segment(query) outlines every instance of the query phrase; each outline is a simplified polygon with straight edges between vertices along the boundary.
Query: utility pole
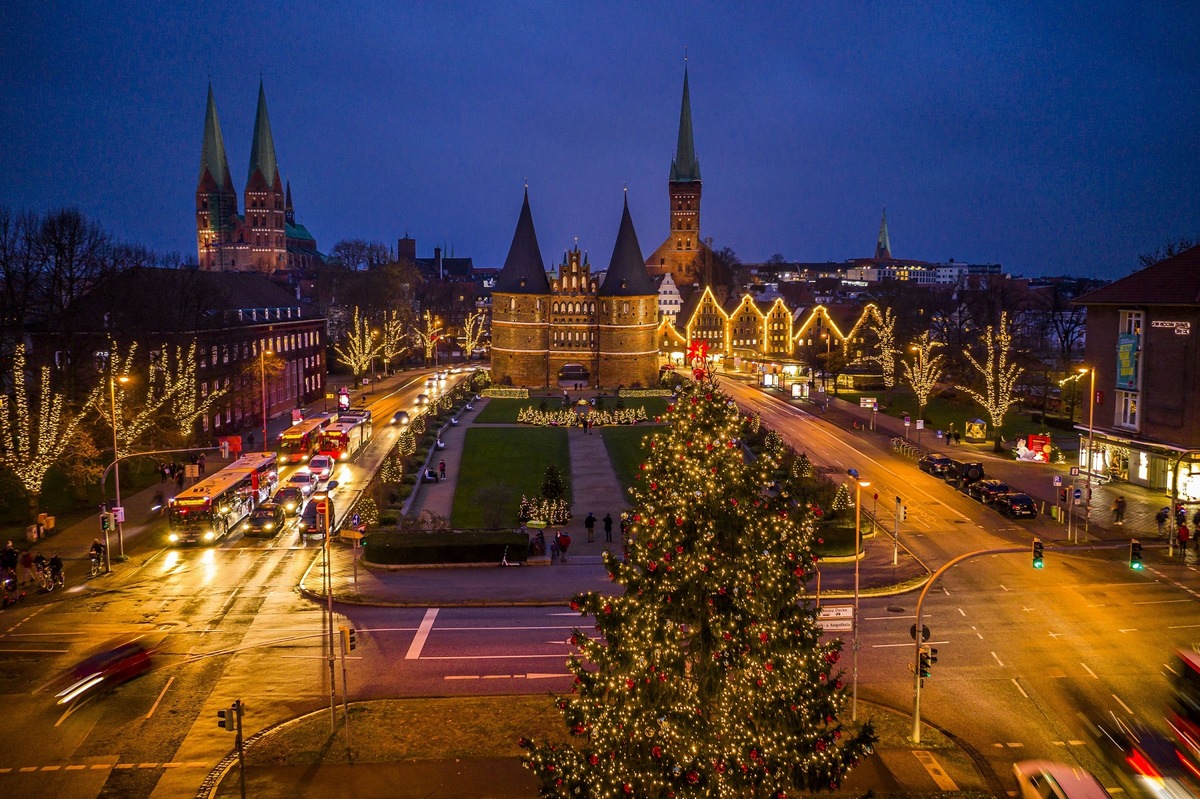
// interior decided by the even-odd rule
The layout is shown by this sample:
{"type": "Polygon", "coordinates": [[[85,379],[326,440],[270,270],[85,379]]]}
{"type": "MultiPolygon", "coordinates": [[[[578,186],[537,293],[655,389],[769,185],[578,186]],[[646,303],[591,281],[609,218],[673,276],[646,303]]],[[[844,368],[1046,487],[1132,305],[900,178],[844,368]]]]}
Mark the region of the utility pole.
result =
{"type": "Polygon", "coordinates": [[[330,541],[330,514],[331,506],[327,499],[322,500],[325,504],[326,512],[323,516],[324,539],[323,544],[325,587],[327,598],[328,658],[330,681],[331,732],[336,732],[336,678],[335,655],[335,632],[333,610],[330,541]]]}

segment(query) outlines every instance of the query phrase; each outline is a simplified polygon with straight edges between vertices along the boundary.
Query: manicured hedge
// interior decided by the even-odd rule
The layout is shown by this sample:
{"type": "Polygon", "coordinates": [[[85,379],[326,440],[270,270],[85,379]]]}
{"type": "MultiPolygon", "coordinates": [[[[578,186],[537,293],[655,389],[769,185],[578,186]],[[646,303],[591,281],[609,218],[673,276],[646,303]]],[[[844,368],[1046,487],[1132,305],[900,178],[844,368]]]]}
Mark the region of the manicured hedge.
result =
{"type": "Polygon", "coordinates": [[[525,562],[528,554],[528,536],[520,532],[492,531],[420,531],[416,532],[374,532],[364,540],[364,557],[369,562],[385,565],[415,565],[481,563],[499,563],[506,553],[509,562],[525,562]]]}

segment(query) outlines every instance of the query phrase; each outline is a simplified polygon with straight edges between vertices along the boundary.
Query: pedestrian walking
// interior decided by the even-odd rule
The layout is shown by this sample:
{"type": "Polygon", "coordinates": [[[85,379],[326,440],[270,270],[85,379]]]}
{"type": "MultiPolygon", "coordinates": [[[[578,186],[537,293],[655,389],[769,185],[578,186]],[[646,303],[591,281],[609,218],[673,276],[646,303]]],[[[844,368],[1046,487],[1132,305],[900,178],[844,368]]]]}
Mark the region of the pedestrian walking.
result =
{"type": "Polygon", "coordinates": [[[444,460],[440,460],[438,469],[439,473],[439,480],[445,479],[446,475],[446,464],[444,460]]]}
{"type": "Polygon", "coordinates": [[[1123,519],[1126,508],[1126,499],[1122,496],[1118,496],[1114,501],[1112,508],[1113,514],[1114,524],[1119,525],[1123,525],[1123,519]]]}
{"type": "Polygon", "coordinates": [[[954,431],[953,436],[954,442],[956,446],[960,444],[961,435],[958,431],[954,431]]]}
{"type": "Polygon", "coordinates": [[[1164,507],[1155,515],[1155,520],[1157,524],[1159,537],[1163,537],[1165,533],[1165,526],[1169,516],[1169,512],[1168,508],[1164,507]]]}
{"type": "Polygon", "coordinates": [[[254,432],[250,432],[247,437],[248,445],[248,450],[253,450],[255,445],[255,436],[254,432]]]}
{"type": "Polygon", "coordinates": [[[606,542],[612,542],[612,538],[613,520],[610,513],[606,513],[603,522],[605,537],[606,542]]]}
{"type": "Polygon", "coordinates": [[[567,562],[567,554],[571,541],[571,537],[567,532],[560,530],[555,537],[555,541],[559,549],[561,556],[561,560],[563,563],[567,562]]]}
{"type": "Polygon", "coordinates": [[[1192,518],[1192,529],[1200,528],[1200,509],[1197,509],[1192,518]]]}
{"type": "Polygon", "coordinates": [[[594,531],[596,522],[596,518],[593,512],[589,512],[584,521],[584,524],[587,535],[587,542],[594,542],[594,531]]]}
{"type": "Polygon", "coordinates": [[[200,475],[204,475],[206,467],[206,456],[203,452],[199,454],[197,459],[198,471],[200,475]]]}
{"type": "Polygon", "coordinates": [[[22,571],[22,576],[21,583],[33,582],[33,555],[31,550],[26,550],[20,554],[20,564],[22,571]]]}
{"type": "Polygon", "coordinates": [[[175,480],[178,490],[181,491],[183,490],[185,475],[184,467],[180,466],[176,472],[175,480]]]}
{"type": "Polygon", "coordinates": [[[158,462],[158,471],[160,475],[160,483],[165,483],[168,478],[168,472],[166,463],[162,462],[158,462]]]}
{"type": "Polygon", "coordinates": [[[1180,554],[1180,560],[1186,562],[1186,556],[1187,546],[1190,539],[1190,533],[1186,524],[1180,524],[1177,534],[1177,540],[1179,544],[1180,554]]]}

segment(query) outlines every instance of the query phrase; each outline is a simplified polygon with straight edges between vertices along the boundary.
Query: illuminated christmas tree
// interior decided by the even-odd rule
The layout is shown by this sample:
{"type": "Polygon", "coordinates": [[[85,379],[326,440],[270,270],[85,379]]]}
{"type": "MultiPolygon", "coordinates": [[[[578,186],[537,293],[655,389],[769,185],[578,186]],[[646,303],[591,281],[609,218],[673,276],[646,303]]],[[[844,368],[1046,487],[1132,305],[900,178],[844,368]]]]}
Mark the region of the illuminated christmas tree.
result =
{"type": "Polygon", "coordinates": [[[698,383],[685,385],[666,414],[667,431],[650,437],[634,494],[628,561],[605,555],[607,570],[623,593],[611,597],[593,593],[577,597],[571,607],[595,620],[596,637],[577,629],[570,638],[580,653],[568,662],[575,677],[572,694],[557,700],[573,742],[561,747],[525,740],[526,766],[536,774],[542,797],[782,797],[838,787],[845,773],[869,750],[875,736],[869,724],[856,731],[844,728],[838,717],[848,699],[838,664],[841,641],[822,639],[807,583],[815,572],[812,518],[785,493],[765,489],[780,463],[770,447],[749,464],[737,438],[745,420],[704,371],[697,370],[698,383]]]}

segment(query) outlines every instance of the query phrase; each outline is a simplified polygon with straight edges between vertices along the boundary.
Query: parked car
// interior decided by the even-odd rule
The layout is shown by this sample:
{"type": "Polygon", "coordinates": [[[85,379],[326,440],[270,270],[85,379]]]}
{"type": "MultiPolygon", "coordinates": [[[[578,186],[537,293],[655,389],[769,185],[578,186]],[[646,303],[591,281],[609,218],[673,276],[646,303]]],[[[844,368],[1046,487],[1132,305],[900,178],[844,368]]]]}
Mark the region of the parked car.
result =
{"type": "Polygon", "coordinates": [[[1032,497],[1023,493],[1006,493],[997,496],[993,504],[1001,514],[1014,518],[1035,518],[1038,514],[1036,503],[1032,497]]]}
{"type": "Polygon", "coordinates": [[[960,488],[966,487],[984,477],[984,468],[982,462],[966,462],[951,460],[949,465],[941,475],[946,482],[953,483],[960,488]]]}
{"type": "Polygon", "coordinates": [[[951,466],[952,460],[944,455],[937,453],[929,453],[918,460],[917,464],[920,469],[932,475],[938,476],[942,476],[947,469],[951,466]]]}
{"type": "Polygon", "coordinates": [[[312,473],[306,470],[301,470],[292,474],[285,483],[285,486],[299,489],[305,497],[310,496],[315,490],[317,486],[317,479],[312,473]]]}
{"type": "Polygon", "coordinates": [[[286,523],[286,514],[283,506],[272,502],[267,502],[252,511],[247,520],[242,523],[241,528],[244,536],[259,535],[272,536],[278,533],[286,523]]]}
{"type": "Polygon", "coordinates": [[[1014,764],[1013,768],[1017,783],[1019,799],[1110,799],[1110,795],[1093,775],[1083,769],[1076,766],[1048,761],[1021,761],[1014,764]]]}
{"type": "Polygon", "coordinates": [[[985,504],[991,504],[1000,494],[1010,493],[1010,487],[1003,481],[989,478],[976,481],[970,484],[967,489],[967,494],[985,504]]]}
{"type": "Polygon", "coordinates": [[[318,455],[312,457],[308,465],[308,469],[316,478],[318,482],[328,479],[332,473],[335,463],[331,457],[324,455],[318,455]]]}
{"type": "Polygon", "coordinates": [[[303,511],[306,500],[306,497],[300,488],[292,486],[286,486],[277,490],[271,502],[282,506],[287,515],[292,516],[299,515],[303,511]]]}

